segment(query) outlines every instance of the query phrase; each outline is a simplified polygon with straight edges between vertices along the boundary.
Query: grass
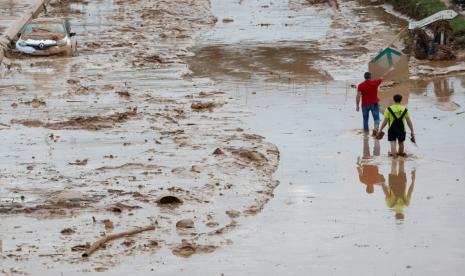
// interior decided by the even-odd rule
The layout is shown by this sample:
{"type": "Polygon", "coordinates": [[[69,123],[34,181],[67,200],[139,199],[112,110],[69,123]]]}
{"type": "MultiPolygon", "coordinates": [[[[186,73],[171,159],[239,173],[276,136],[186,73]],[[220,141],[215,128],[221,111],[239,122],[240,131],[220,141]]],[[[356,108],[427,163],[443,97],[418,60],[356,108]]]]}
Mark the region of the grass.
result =
{"type": "MultiPolygon", "coordinates": [[[[395,9],[407,14],[412,17],[418,20],[424,18],[433,14],[440,11],[447,9],[446,5],[442,1],[438,0],[388,0],[386,1],[393,5],[395,9]]],[[[450,21],[450,24],[455,36],[465,36],[465,16],[459,16],[450,21]]]]}

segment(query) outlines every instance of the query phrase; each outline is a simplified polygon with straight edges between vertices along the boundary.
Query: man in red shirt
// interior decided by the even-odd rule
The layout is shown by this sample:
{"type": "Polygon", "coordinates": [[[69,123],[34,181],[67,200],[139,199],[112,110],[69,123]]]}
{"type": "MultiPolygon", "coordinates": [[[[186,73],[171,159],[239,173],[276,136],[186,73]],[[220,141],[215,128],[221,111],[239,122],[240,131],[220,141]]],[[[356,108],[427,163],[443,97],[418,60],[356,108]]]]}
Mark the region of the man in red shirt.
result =
{"type": "Polygon", "coordinates": [[[356,111],[358,112],[360,109],[360,99],[362,103],[363,124],[363,128],[365,132],[369,132],[369,127],[368,123],[369,117],[369,112],[371,111],[373,117],[374,123],[373,135],[376,135],[378,131],[380,121],[379,112],[379,106],[378,89],[382,82],[385,76],[387,76],[394,68],[391,67],[388,71],[383,74],[379,79],[373,80],[370,72],[366,72],[364,75],[365,81],[359,84],[357,89],[356,104],[356,111]]]}

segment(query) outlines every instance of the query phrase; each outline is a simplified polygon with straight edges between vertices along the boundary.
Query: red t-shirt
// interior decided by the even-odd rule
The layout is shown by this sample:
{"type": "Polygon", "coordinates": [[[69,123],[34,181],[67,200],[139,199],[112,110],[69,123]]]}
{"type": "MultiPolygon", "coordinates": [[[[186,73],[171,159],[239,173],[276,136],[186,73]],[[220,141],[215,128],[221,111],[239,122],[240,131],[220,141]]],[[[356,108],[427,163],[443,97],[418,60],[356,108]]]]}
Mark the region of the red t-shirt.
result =
{"type": "Polygon", "coordinates": [[[366,185],[380,185],[383,183],[383,179],[382,175],[380,175],[378,170],[378,166],[374,165],[371,165],[366,164],[362,165],[362,173],[359,177],[360,181],[361,182],[366,185]]]}
{"type": "Polygon", "coordinates": [[[358,85],[358,91],[361,92],[362,98],[362,107],[366,107],[372,104],[375,104],[379,102],[379,99],[377,94],[378,90],[378,87],[381,85],[382,79],[378,79],[376,80],[366,80],[358,85]]]}

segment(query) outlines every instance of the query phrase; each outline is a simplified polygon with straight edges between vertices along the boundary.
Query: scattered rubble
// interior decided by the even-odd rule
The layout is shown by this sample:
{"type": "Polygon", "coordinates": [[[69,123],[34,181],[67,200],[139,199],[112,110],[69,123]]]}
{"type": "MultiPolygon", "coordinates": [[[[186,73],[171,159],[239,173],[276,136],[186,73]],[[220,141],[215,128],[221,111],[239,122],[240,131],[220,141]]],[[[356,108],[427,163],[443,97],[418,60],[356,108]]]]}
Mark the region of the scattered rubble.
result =
{"type": "Polygon", "coordinates": [[[166,207],[175,208],[183,204],[183,201],[177,197],[175,196],[164,196],[157,200],[157,202],[158,206],[162,207],[166,207]]]}
{"type": "Polygon", "coordinates": [[[195,225],[193,220],[191,219],[183,219],[179,221],[176,224],[176,228],[195,228],[195,225]]]}

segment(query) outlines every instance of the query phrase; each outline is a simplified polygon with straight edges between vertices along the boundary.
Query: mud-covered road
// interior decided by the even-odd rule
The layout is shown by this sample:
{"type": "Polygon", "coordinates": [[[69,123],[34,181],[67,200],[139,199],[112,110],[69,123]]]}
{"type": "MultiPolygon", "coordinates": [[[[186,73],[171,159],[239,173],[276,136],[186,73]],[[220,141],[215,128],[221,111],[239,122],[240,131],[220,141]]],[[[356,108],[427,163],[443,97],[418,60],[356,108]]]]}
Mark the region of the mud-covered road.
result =
{"type": "Polygon", "coordinates": [[[191,36],[214,25],[216,18],[211,15],[209,1],[56,1],[51,3],[47,16],[71,17],[74,31],[78,33],[79,53],[74,57],[25,57],[12,52],[9,57],[13,62],[1,81],[1,131],[3,139],[1,162],[0,208],[1,222],[0,229],[2,273],[13,274],[17,272],[49,274],[64,272],[102,271],[128,268],[124,263],[136,255],[153,258],[149,263],[157,264],[162,256],[173,254],[182,258],[195,254],[208,253],[231,243],[226,234],[237,226],[236,217],[251,216],[259,212],[270,198],[277,183],[271,178],[278,165],[279,154],[276,147],[243,127],[240,122],[243,112],[232,103],[229,95],[219,90],[209,81],[194,81],[185,77],[189,70],[181,58],[193,54],[186,48],[194,43],[191,36]],[[111,242],[87,258],[80,257],[91,243],[106,235],[122,232],[155,224],[155,230],[111,242]]]}
{"type": "Polygon", "coordinates": [[[453,63],[411,63],[412,81],[401,86],[385,87],[381,95],[383,107],[389,103],[392,94],[399,92],[406,96],[417,131],[418,148],[408,145],[409,158],[391,161],[387,155],[387,142],[378,143],[360,133],[361,115],[355,112],[354,92],[350,85],[359,81],[369,59],[407,23],[386,11],[383,6],[366,7],[355,1],[343,1],[337,9],[322,5],[309,5],[306,0],[240,1],[155,1],[150,0],[53,1],[47,16],[71,17],[73,29],[78,33],[79,51],[75,57],[29,58],[10,52],[11,66],[0,81],[0,132],[4,138],[0,163],[0,272],[9,275],[76,275],[80,274],[139,275],[354,275],[436,275],[440,272],[460,276],[465,258],[464,214],[460,210],[465,207],[463,127],[465,99],[461,59],[453,63]],[[113,241],[86,258],[80,255],[100,237],[154,224],[156,229],[113,241]],[[389,205],[389,194],[404,193],[409,202],[400,208],[389,205]],[[385,185],[366,186],[375,179],[385,179],[385,185]]]}

